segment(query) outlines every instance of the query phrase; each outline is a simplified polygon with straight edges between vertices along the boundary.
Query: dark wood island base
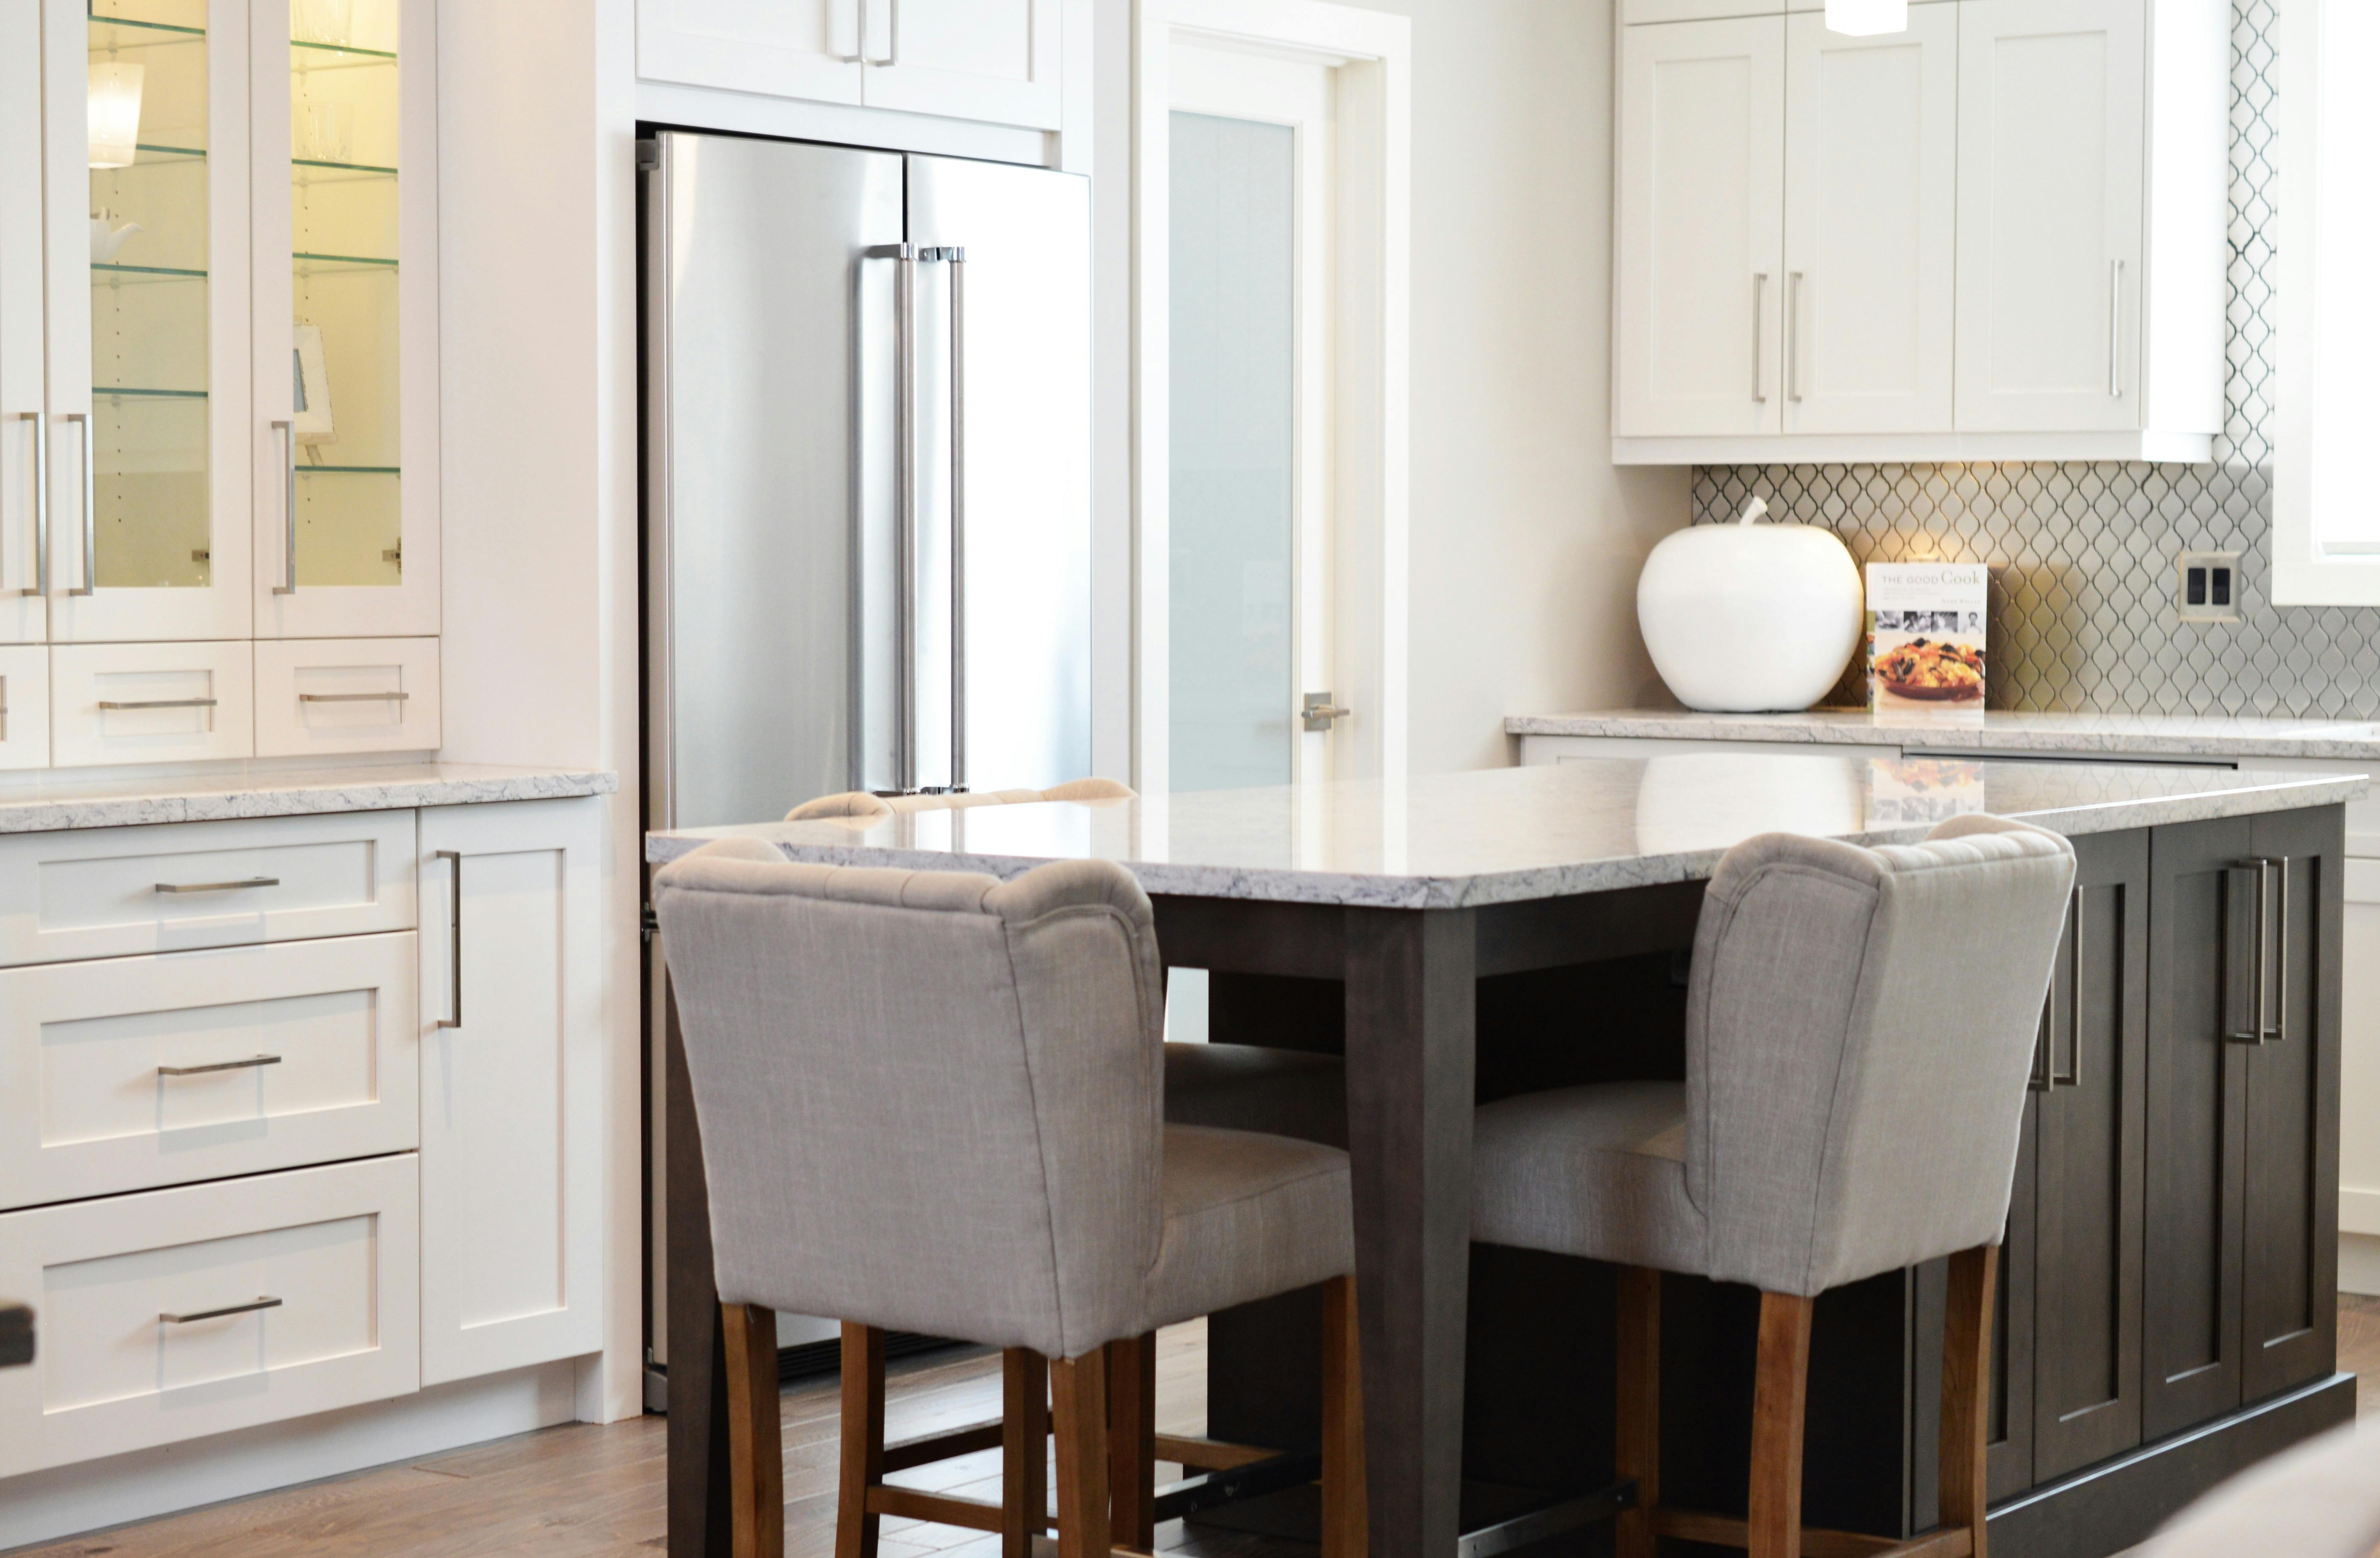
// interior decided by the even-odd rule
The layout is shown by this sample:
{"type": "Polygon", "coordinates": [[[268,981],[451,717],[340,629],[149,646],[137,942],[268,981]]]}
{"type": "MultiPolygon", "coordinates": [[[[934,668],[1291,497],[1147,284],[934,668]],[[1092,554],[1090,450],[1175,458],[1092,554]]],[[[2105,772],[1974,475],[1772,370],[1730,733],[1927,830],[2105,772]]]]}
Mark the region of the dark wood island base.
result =
{"type": "MultiPolygon", "coordinates": [[[[2353,1415],[2353,1381],[2335,1371],[2344,783],[2322,791],[2313,776],[1982,766],[2003,815],[2069,818],[2082,869],[2042,1029],[2002,1256],[1988,1385],[1991,1549],[2002,1558],[2109,1558],[2227,1475],[2353,1415]],[[2087,819],[2151,789],[2173,797],[2153,826],[2087,819]]],[[[1469,1558],[1516,1549],[1520,1532],[1467,1541],[1484,1525],[1613,1482],[1614,1273],[1607,1267],[1469,1241],[1471,1116],[1478,1102],[1587,1080],[1682,1076],[1684,960],[1704,892],[1700,881],[1504,888],[1475,899],[1457,878],[1378,872],[1383,892],[1330,900],[1343,878],[1218,891],[1140,863],[1136,812],[1116,818],[1117,838],[1093,849],[1133,863],[1150,890],[1166,962],[1211,972],[1210,1032],[1217,1039],[1343,1052],[1347,1060],[1373,1552],[1383,1558],[1469,1558]]],[[[1887,1546],[1936,1526],[1945,1270],[1889,1272],[1817,1301],[1809,1381],[1804,1519],[1887,1546]]],[[[1661,1282],[1663,1502],[1725,1515],[1745,1504],[1757,1294],[1671,1275],[1661,1282]]],[[[669,1066],[672,1552],[726,1553],[718,1351],[702,1173],[681,1063],[669,1066]]],[[[1306,1451],[1318,1443],[1317,1305],[1298,1293],[1209,1321],[1208,1434],[1306,1451]]],[[[1544,792],[1550,807],[1634,794],[1634,764],[1597,764],[1443,779],[1427,827],[1450,831],[1544,792]]],[[[1006,873],[1083,845],[966,853],[887,824],[887,843],[854,845],[798,825],[758,825],[793,856],[903,867],[941,859],[1006,873]]],[[[1174,849],[1202,805],[1221,815],[1272,794],[1176,798],[1174,849]]],[[[1536,1551],[1609,1550],[1608,1520],[1536,1551]]],[[[1823,760],[1761,759],[1792,779],[1823,760]]],[[[1281,1517],[1236,1505],[1212,1517],[1235,1523],[1281,1517]]],[[[703,835],[655,835],[656,859],[703,835]]]]}

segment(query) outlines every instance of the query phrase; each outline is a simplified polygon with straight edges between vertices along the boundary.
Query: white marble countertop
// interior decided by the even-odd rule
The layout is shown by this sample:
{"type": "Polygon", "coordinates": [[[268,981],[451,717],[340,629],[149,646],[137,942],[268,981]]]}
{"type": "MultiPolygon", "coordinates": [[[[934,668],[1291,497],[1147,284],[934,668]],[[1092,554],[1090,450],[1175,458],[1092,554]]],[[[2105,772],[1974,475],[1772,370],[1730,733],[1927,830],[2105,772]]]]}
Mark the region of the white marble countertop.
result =
{"type": "Polygon", "coordinates": [[[1795,713],[1758,714],[1707,713],[1682,710],[1633,710],[1510,716],[1505,724],[1510,735],[1882,746],[1951,752],[2097,754],[2236,759],[2279,758],[2366,761],[2380,764],[2380,723],[2288,718],[2175,716],[1913,710],[1880,712],[1822,709],[1795,713]]]}
{"type": "Polygon", "coordinates": [[[331,813],[591,796],[616,790],[616,775],[597,770],[416,762],[381,765],[319,765],[237,764],[164,775],[77,780],[70,772],[0,778],[0,834],[226,819],[331,813]]]}
{"type": "Polygon", "coordinates": [[[2036,763],[1693,751],[1643,760],[1607,760],[1427,777],[1184,794],[1111,802],[1045,802],[899,814],[880,822],[771,822],[649,834],[647,859],[666,862],[720,835],[759,837],[796,861],[985,871],[1005,879],[1052,858],[1106,858],[1126,864],[1150,893],[1408,908],[1478,906],[1706,877],[1726,847],[1762,832],[1791,831],[1872,844],[1915,842],[1938,820],[1961,811],[1994,811],[2074,834],[2343,803],[2366,793],[2362,776],[2114,764],[2036,763]]]}

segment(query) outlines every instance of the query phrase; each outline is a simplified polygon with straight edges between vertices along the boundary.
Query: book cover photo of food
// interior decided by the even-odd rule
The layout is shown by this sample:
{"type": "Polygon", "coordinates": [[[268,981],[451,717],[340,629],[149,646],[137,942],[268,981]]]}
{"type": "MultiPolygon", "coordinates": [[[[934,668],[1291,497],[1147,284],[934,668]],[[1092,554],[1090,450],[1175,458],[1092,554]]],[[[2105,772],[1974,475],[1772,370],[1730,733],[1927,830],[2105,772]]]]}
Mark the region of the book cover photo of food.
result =
{"type": "Polygon", "coordinates": [[[1985,564],[1870,563],[1865,569],[1869,628],[1869,704],[1874,711],[1925,709],[1939,712],[1982,712],[1985,694],[1988,568],[1985,564]]]}

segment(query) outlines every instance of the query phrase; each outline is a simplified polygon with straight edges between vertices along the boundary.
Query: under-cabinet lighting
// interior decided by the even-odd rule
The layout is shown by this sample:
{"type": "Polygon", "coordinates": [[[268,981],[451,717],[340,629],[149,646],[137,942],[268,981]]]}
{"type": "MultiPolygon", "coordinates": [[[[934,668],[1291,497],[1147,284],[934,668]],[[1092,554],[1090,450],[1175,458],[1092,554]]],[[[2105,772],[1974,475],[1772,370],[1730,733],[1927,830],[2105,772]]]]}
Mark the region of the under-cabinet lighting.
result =
{"type": "Polygon", "coordinates": [[[115,168],[131,165],[136,161],[144,66],[100,60],[90,64],[88,91],[89,166],[95,168],[115,168]]]}
{"type": "Polygon", "coordinates": [[[1825,19],[1828,30],[1851,36],[1869,36],[1905,31],[1908,28],[1908,0],[1826,0],[1825,19]]]}

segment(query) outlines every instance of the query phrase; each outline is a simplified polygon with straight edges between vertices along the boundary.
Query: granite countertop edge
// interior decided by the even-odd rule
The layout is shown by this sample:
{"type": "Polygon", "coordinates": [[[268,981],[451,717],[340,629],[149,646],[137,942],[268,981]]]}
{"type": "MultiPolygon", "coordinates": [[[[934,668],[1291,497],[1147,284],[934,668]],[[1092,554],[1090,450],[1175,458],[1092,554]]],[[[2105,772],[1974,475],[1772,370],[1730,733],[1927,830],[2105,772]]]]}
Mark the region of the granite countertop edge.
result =
{"type": "MultiPolygon", "coordinates": [[[[1725,851],[1707,849],[1464,874],[1333,872],[1250,866],[1127,862],[1145,890],[1153,894],[1394,909],[1465,908],[1707,879],[1725,851]]],[[[2299,774],[2243,774],[2243,787],[2198,795],[2142,797],[2024,812],[2022,820],[2072,836],[2338,804],[2362,797],[2370,784],[2359,776],[2299,774]]],[[[761,823],[735,828],[647,834],[645,858],[656,866],[681,858],[712,837],[738,834],[763,838],[795,862],[837,865],[864,855],[866,866],[881,869],[978,871],[1007,881],[1044,862],[1043,858],[870,846],[858,838],[846,845],[786,840],[770,834],[789,824],[761,823]]],[[[1932,824],[1910,824],[1840,835],[1847,842],[1870,846],[1920,842],[1932,824]]]]}
{"type": "Polygon", "coordinates": [[[1507,716],[1507,735],[1903,748],[1960,752],[2105,754],[2214,758],[2283,758],[2380,762],[2380,726],[2355,721],[2250,721],[2228,732],[2216,716],[2189,730],[2154,729],[2155,716],[2070,716],[2078,724],[2063,727],[1993,723],[1988,712],[1983,724],[1871,722],[1864,710],[1819,710],[1793,714],[1715,714],[1679,710],[1608,711],[1507,716]],[[2301,735],[2269,727],[2297,723],[2312,727],[2301,735]],[[2344,734],[2342,727],[2367,731],[2365,735],[2344,734]]]}
{"type": "Polygon", "coordinates": [[[153,786],[85,796],[31,794],[17,799],[0,786],[0,834],[377,810],[577,797],[614,793],[619,786],[615,773],[592,769],[449,765],[446,773],[426,764],[418,772],[361,769],[247,776],[233,780],[187,776],[159,779],[153,786]]]}

